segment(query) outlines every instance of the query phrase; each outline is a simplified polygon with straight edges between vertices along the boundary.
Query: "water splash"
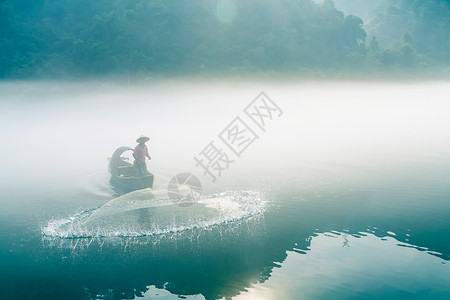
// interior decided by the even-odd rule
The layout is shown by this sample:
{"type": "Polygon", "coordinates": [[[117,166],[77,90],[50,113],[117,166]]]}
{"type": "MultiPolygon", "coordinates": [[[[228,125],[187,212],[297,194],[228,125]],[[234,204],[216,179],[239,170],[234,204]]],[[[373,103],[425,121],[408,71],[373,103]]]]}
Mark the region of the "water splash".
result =
{"type": "Polygon", "coordinates": [[[50,220],[46,226],[42,228],[43,235],[48,237],[71,238],[112,237],[135,237],[157,235],[167,233],[174,233],[199,228],[208,228],[212,226],[239,221],[262,213],[264,209],[264,202],[259,192],[251,191],[229,191],[217,194],[212,194],[201,198],[195,205],[188,207],[180,207],[174,204],[168,197],[166,191],[154,191],[150,189],[146,189],[133,192],[114,199],[99,208],[91,209],[78,213],[68,218],[50,220]]]}

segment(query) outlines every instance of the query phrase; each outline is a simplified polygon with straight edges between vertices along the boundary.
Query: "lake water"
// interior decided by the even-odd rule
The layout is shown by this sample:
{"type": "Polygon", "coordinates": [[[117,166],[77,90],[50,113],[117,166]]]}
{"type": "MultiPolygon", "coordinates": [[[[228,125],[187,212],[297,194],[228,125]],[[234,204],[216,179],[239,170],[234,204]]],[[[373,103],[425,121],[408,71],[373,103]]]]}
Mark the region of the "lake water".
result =
{"type": "Polygon", "coordinates": [[[139,84],[35,82],[5,82],[0,84],[0,139],[2,143],[0,186],[0,299],[192,299],[450,299],[450,117],[450,85],[446,82],[361,83],[341,82],[278,82],[150,80],[139,84]],[[154,188],[121,195],[109,184],[108,159],[117,147],[135,145],[135,139],[142,134],[150,136],[148,169],[155,174],[154,188]],[[202,182],[202,195],[196,204],[186,207],[176,206],[167,195],[168,183],[175,174],[191,172],[202,182]],[[211,141],[232,161],[215,180],[195,162],[211,141]],[[238,156],[220,137],[238,116],[254,136],[238,156]],[[278,107],[260,128],[244,111],[262,90],[278,107]]]}

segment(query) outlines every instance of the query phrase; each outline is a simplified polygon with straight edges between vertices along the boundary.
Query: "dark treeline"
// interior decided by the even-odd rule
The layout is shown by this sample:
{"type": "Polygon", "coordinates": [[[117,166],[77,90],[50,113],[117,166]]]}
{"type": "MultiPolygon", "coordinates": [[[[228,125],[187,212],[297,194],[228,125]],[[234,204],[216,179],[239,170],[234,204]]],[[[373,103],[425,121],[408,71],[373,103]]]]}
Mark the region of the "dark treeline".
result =
{"type": "Polygon", "coordinates": [[[406,0],[388,1],[384,0],[372,14],[372,19],[368,22],[367,29],[371,33],[370,44],[371,49],[379,55],[379,61],[385,65],[391,66],[396,64],[402,67],[417,66],[442,66],[448,68],[450,72],[450,0],[442,1],[406,0]]]}
{"type": "Polygon", "coordinates": [[[320,3],[308,0],[75,0],[0,0],[0,78],[63,77],[74,78],[78,77],[134,74],[227,74],[282,73],[311,75],[353,73],[387,73],[395,71],[430,70],[449,74],[450,46],[449,1],[430,0],[426,1],[398,0],[382,0],[374,17],[364,30],[362,18],[337,11],[332,0],[325,0],[320,3]]]}

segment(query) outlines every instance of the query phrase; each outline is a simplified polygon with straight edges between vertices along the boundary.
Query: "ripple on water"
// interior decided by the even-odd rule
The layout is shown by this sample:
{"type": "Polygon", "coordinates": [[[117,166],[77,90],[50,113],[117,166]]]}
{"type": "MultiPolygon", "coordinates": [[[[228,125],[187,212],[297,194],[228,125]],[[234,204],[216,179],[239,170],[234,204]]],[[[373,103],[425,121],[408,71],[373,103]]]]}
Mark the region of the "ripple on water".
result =
{"type": "Polygon", "coordinates": [[[50,220],[46,226],[42,228],[43,235],[48,237],[71,238],[106,237],[137,237],[179,232],[196,228],[207,228],[216,225],[239,221],[262,213],[264,209],[264,202],[259,192],[251,191],[229,191],[217,194],[211,194],[201,198],[197,203],[189,207],[180,207],[174,204],[168,197],[165,191],[154,191],[148,189],[133,192],[114,199],[99,208],[89,209],[66,218],[50,220]]]}

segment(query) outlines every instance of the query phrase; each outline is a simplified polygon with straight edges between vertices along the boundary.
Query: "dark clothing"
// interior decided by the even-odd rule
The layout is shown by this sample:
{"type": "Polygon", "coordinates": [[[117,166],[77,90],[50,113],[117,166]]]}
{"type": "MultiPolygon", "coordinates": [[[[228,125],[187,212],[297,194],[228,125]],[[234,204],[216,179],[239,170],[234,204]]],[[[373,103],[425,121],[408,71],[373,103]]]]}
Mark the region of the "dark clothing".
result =
{"type": "Polygon", "coordinates": [[[137,168],[138,174],[141,178],[142,177],[148,174],[146,163],[146,157],[149,157],[148,150],[147,146],[144,144],[138,144],[135,148],[133,154],[134,159],[135,157],[135,165],[137,168]]]}
{"type": "Polygon", "coordinates": [[[135,164],[137,168],[139,178],[140,177],[142,177],[148,174],[147,167],[145,162],[140,162],[136,161],[135,164]]]}

